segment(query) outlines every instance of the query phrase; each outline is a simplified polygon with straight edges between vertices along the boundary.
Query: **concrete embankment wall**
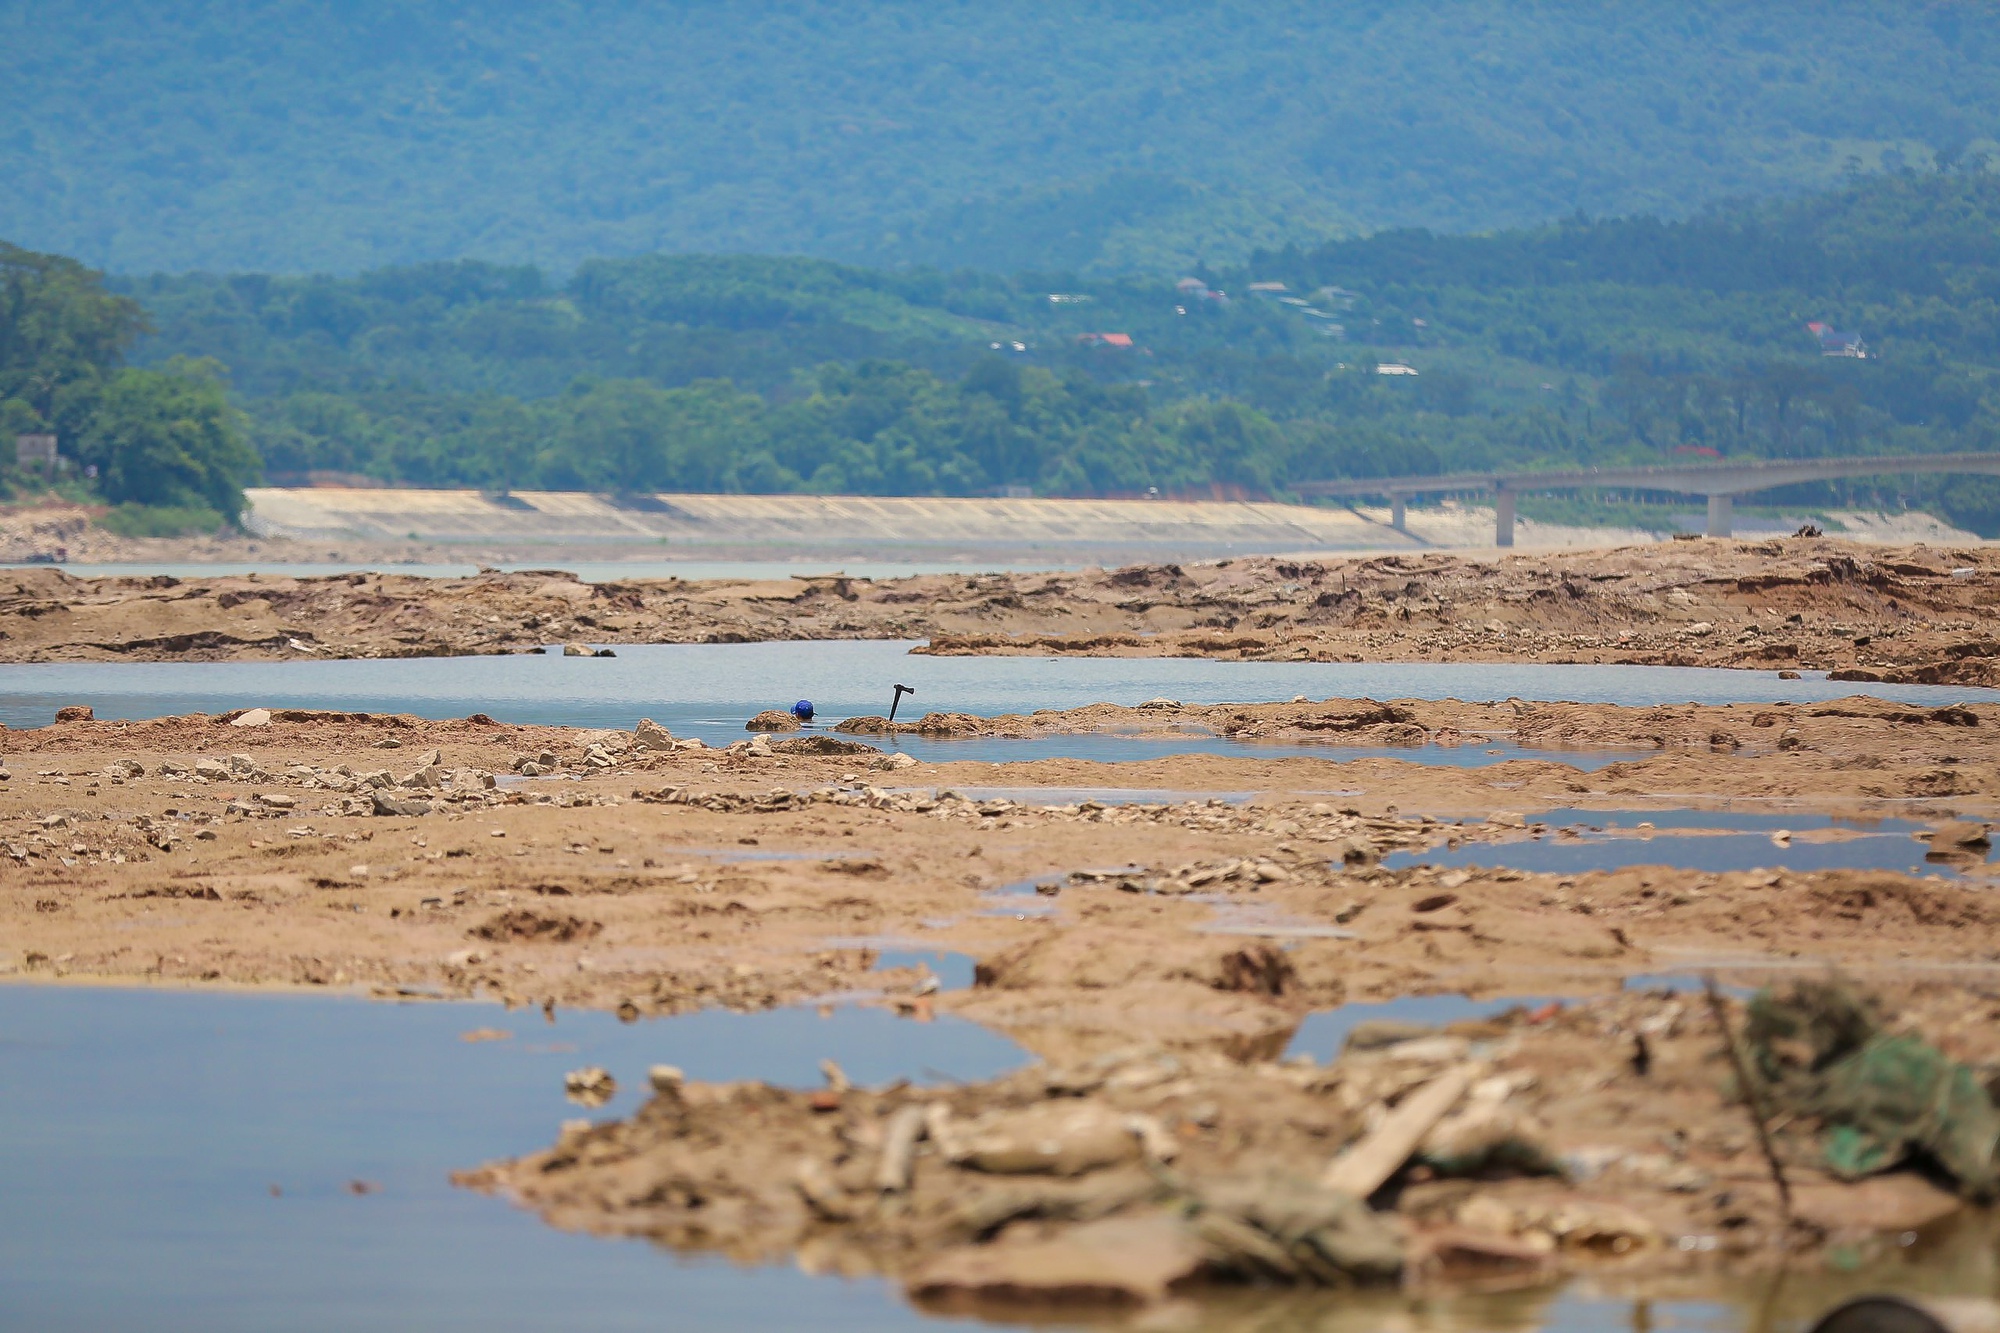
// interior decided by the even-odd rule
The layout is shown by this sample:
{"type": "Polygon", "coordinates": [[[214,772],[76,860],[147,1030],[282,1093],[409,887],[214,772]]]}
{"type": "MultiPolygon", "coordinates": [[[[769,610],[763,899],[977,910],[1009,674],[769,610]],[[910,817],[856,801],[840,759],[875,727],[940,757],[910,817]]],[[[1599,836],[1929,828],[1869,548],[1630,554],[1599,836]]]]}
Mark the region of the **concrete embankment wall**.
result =
{"type": "Polygon", "coordinates": [[[612,543],[792,551],[840,546],[912,551],[950,549],[1044,551],[1054,548],[1120,548],[1196,554],[1409,548],[1418,542],[1348,510],[1267,503],[1037,499],[665,494],[617,498],[585,493],[519,491],[502,497],[469,490],[326,488],[258,488],[249,492],[251,528],[263,534],[313,539],[542,544],[612,543]]]}

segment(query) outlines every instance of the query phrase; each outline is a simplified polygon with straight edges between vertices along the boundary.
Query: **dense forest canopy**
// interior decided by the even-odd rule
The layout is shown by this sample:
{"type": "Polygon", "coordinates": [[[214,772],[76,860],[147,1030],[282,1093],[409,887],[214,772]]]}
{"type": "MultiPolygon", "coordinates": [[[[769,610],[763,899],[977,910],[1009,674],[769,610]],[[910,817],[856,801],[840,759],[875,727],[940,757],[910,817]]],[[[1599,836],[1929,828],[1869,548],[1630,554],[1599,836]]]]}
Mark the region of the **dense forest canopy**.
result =
{"type": "Polygon", "coordinates": [[[994,5],[962,0],[499,4],[454,0],[217,0],[181,5],[75,0],[0,6],[0,236],[123,272],[200,269],[343,273],[468,257],[567,274],[583,258],[674,252],[800,253],[865,265],[1129,273],[1240,263],[1254,249],[1412,225],[1459,232],[1529,224],[1571,212],[1682,215],[1708,201],[1832,186],[1847,171],[1950,165],[2000,138],[2000,15],[1979,0],[1773,0],[1760,4],[1442,0],[1426,4],[1309,0],[994,5]]]}
{"type": "Polygon", "coordinates": [[[174,511],[183,522],[210,526],[240,515],[244,485],[258,474],[258,461],[241,428],[241,414],[230,404],[216,364],[169,357],[162,367],[145,369],[123,366],[124,355],[148,327],[140,303],[106,289],[102,275],[67,257],[41,254],[0,243],[0,444],[0,493],[68,489],[107,499],[115,505],[174,511]],[[54,436],[60,452],[54,467],[41,460],[23,467],[12,446],[20,435],[54,436]]]}
{"type": "MultiPolygon", "coordinates": [[[[969,494],[1020,486],[1042,495],[1225,491],[1280,495],[1309,477],[1731,457],[2000,448],[2000,175],[1970,161],[1957,170],[1863,177],[1827,193],[1716,208],[1685,220],[1583,219],[1471,237],[1412,230],[1258,253],[1238,267],[1159,277],[864,268],[805,258],[659,256],[589,261],[563,280],[530,267],[464,262],[369,271],[354,278],[180,275],[114,281],[157,325],[137,359],[210,357],[226,366],[258,451],[275,476],[334,471],[436,485],[969,494]],[[1826,357],[1809,323],[1857,333],[1867,357],[1826,357]],[[1407,364],[1417,375],[1376,374],[1382,363],[1407,364]]],[[[1985,480],[1896,481],[1880,499],[1926,502],[1981,530],[2000,530],[2000,488],[1985,480]]],[[[1870,493],[1866,485],[1791,492],[1799,503],[1870,493]]]]}

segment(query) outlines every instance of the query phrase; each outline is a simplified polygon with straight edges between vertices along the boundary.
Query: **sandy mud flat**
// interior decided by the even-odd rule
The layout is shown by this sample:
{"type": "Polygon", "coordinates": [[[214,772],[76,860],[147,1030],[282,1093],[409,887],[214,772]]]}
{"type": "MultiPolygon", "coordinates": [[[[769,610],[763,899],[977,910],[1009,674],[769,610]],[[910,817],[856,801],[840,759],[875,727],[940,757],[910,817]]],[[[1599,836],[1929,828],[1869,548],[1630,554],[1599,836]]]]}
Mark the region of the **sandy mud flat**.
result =
{"type": "Polygon", "coordinates": [[[2000,554],[1987,547],[1878,546],[1804,537],[1754,542],[1706,540],[1614,549],[1491,556],[1423,552],[1363,559],[1252,559],[1060,573],[925,576],[879,581],[834,576],[760,581],[639,580],[588,584],[558,570],[440,579],[385,575],[79,579],[57,570],[10,571],[0,582],[0,658],[12,661],[208,660],[449,655],[535,651],[546,645],[917,638],[936,654],[1006,653],[1216,657],[1233,660],[1623,663],[1829,671],[1855,681],[1982,685],[2000,684],[2000,641],[1992,632],[2000,554]]]}
{"type": "MultiPolygon", "coordinates": [[[[2000,706],[1917,708],[1857,696],[1826,705],[1664,708],[1336,700],[1228,708],[1098,707],[1010,718],[924,717],[925,735],[1206,730],[1418,745],[1532,737],[1538,745],[1654,752],[1594,770],[1539,758],[1461,769],[1398,760],[1176,756],[1138,762],[924,763],[871,746],[889,724],[858,720],[847,733],[756,733],[726,750],[675,739],[656,726],[609,732],[278,709],[117,723],[78,718],[0,736],[0,966],[14,982],[355,989],[404,1001],[490,994],[519,1009],[590,1006],[631,1018],[711,1007],[876,1003],[916,1023],[953,1013],[1012,1038],[1039,1060],[1025,1072],[944,1091],[851,1087],[836,1067],[820,1090],[692,1083],[660,1069],[651,1101],[627,1120],[566,1126],[550,1150],[469,1170],[464,1183],[513,1197],[567,1228],[651,1237],[677,1248],[892,1275],[929,1307],[1082,1299],[1148,1304],[1215,1283],[1540,1282],[1572,1270],[1682,1274],[1820,1258],[1941,1225],[1991,1188],[1976,1151],[1942,1173],[1841,1173],[1826,1154],[1843,1112],[1812,1079],[1902,1034],[1917,1042],[1966,1112],[1888,1149],[1880,1167],[1978,1140],[2000,972],[1988,855],[2000,706]],[[1536,811],[1723,808],[1902,820],[1937,868],[1923,875],[1864,869],[1787,870],[1776,834],[1768,867],[1717,873],[1646,862],[1571,876],[1429,863],[1426,852],[1537,836],[1536,811]],[[1686,980],[1707,969],[1723,980],[1731,1035],[1751,1040],[1742,997],[1756,983],[1843,980],[1803,997],[1796,1031],[1758,1037],[1793,1202],[1781,1202],[1712,1014],[1686,980]],[[1303,1023],[1346,1004],[1442,993],[1520,1002],[1445,1028],[1362,1027],[1332,1060],[1285,1055],[1303,1023]],[[969,986],[901,958],[917,952],[968,958],[969,986]]],[[[577,1070],[577,1100],[602,1100],[594,1070],[577,1070]]]]}

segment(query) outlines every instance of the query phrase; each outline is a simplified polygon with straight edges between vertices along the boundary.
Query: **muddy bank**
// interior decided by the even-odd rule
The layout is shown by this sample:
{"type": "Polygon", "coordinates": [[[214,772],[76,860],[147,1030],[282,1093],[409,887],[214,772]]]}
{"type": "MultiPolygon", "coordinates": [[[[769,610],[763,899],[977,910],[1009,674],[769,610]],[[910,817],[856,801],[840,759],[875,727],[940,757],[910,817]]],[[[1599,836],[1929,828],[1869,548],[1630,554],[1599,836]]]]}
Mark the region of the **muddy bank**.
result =
{"type": "Polygon", "coordinates": [[[1890,1001],[1843,990],[1855,1030],[1783,1047],[1776,1020],[1829,1015],[1817,983],[1762,999],[1756,1018],[1723,1001],[1726,1036],[1702,996],[1663,990],[1540,1004],[1435,1029],[1384,1021],[1357,1027],[1335,1061],[1236,1059],[1211,1051],[1134,1046],[947,1089],[855,1088],[831,1065],[823,1090],[685,1083],[673,1068],[656,1067],[652,1100],[624,1122],[572,1121],[552,1148],[462,1174],[461,1184],[508,1195],[562,1228],[646,1239],[684,1253],[721,1253],[741,1262],[794,1258],[813,1271],[890,1274],[922,1305],[944,1312],[1081,1301],[1144,1306],[1232,1282],[1329,1287],[1538,1286],[1565,1272],[1627,1280],[1776,1266],[1839,1271],[1907,1244],[1990,1194],[1996,1114],[1981,1085],[2000,1053],[1989,1023],[1967,1022],[1955,988],[1901,987],[1890,1001]],[[1901,1063],[1963,1081],[1962,1103],[1949,1123],[1883,1125],[1879,1107],[1826,1091],[1894,1046],[1901,1063]],[[1752,1115],[1734,1091],[1731,1043],[1750,1061],[1763,1103],[1787,1110],[1771,1144],[1784,1175],[1782,1198],[1752,1115]],[[1883,1155],[1859,1169],[1839,1145],[1872,1134],[1883,1155]],[[1900,1169],[1908,1152],[1934,1150],[1930,1174],[1900,1169]],[[1817,1059],[1835,1074],[1815,1077],[1784,1061],[1817,1059]]]}
{"type": "MultiPolygon", "coordinates": [[[[1502,742],[1540,751],[1658,752],[1661,757],[1611,765],[1586,781],[1572,773],[1562,783],[1570,792],[1633,795],[1661,791],[1717,795],[1806,795],[1822,798],[1969,795],[1994,789],[2000,752],[2000,705],[1909,706],[1858,695],[1815,704],[1621,706],[1512,700],[1494,704],[1444,700],[1296,699],[1288,703],[1190,706],[1163,697],[1133,707],[1109,704],[988,717],[945,712],[893,723],[879,717],[850,718],[836,731],[859,738],[911,735],[929,739],[978,738],[1034,739],[1062,735],[1111,735],[1158,739],[1200,735],[1278,744],[1365,748],[1476,747],[1502,742]],[[1767,762],[1717,769],[1708,760],[1717,754],[1767,762]]],[[[1508,765],[1507,784],[1533,787],[1531,760],[1508,765]]],[[[1045,782],[1060,784],[1049,770],[1035,768],[1045,782]]]]}
{"type": "Polygon", "coordinates": [[[350,986],[667,1013],[714,1003],[756,1007],[852,989],[913,992],[923,978],[869,974],[884,941],[914,941],[981,959],[988,984],[937,1000],[1045,1044],[1097,1044],[1136,1027],[1251,1049],[1290,1029],[1301,1006],[1436,986],[1579,985],[1696,956],[1879,961],[1886,946],[1963,962],[1983,957],[1987,905],[1975,887],[1862,871],[1714,875],[1656,867],[1565,877],[1492,869],[1381,869],[1389,854],[1525,836],[1525,813],[1558,806],[1634,809],[1687,802],[1675,792],[1740,793],[1769,808],[1888,813],[1938,825],[1993,816],[1988,778],[1964,796],[1937,793],[1928,743],[1955,745],[1959,770],[1987,773],[1986,729],[1916,722],[1892,750],[1901,763],[1847,770],[1842,756],[1881,747],[1865,732],[1847,750],[1672,754],[1588,773],[1545,760],[1446,770],[1390,760],[1172,758],[1135,763],[918,764],[841,737],[755,737],[721,752],[666,736],[280,710],[138,723],[74,722],[4,735],[9,776],[0,785],[0,914],[17,974],[186,982],[350,986]],[[1158,800],[1120,806],[1089,798],[1100,787],[1158,790],[1158,800]],[[1244,949],[1275,942],[1285,966],[1274,975],[1244,949]],[[985,787],[1029,790],[1011,799],[957,794],[985,787]],[[1020,887],[1053,874],[1046,895],[1020,887]]]}
{"type": "MultiPolygon", "coordinates": [[[[1686,995],[1624,992],[1628,978],[1716,968],[1732,983],[1839,970],[1894,997],[1886,1023],[1915,1023],[1955,1059],[1991,1064],[1988,991],[2000,910],[1983,875],[1992,782],[1959,796],[1909,791],[1940,766],[1987,773],[1994,724],[1858,700],[1797,721],[1798,749],[1686,747],[1593,773],[1543,760],[1440,770],[1402,761],[1177,757],[1138,763],[921,764],[847,736],[758,734],[720,751],[643,724],[628,733],[275,709],[129,723],[76,720],[0,737],[0,970],[12,981],[351,989],[401,1001],[489,995],[514,1008],[595,1007],[624,1017],[796,1003],[881,1005],[915,1023],[952,1013],[1007,1035],[1043,1062],[1033,1071],[945,1092],[684,1085],[662,1071],[659,1096],[629,1122],[569,1128],[554,1149],[467,1178],[521,1199],[561,1225],[839,1271],[890,1273],[943,1310],[999,1296],[1157,1298],[1190,1285],[1233,1279],[1545,1281],[1570,1268],[1672,1274],[1761,1261],[1781,1234],[1809,1250],[1922,1227],[1957,1210],[1956,1197],[1908,1176],[1848,1186],[1814,1165],[1803,1120],[1794,1135],[1802,1228],[1781,1224],[1745,1123],[1721,1090],[1717,1045],[1686,995]],[[1554,805],[1632,809],[1671,799],[1673,786],[1923,821],[1962,880],[1862,870],[1704,872],[1655,864],[1564,876],[1497,867],[1384,866],[1387,856],[1528,836],[1529,812],[1554,805]],[[1532,1009],[1435,1034],[1383,1030],[1330,1066],[1279,1060],[1311,1015],[1343,1004],[1429,994],[1538,997],[1532,1009]],[[1334,1165],[1442,1080],[1450,1141],[1359,1186],[1334,1165]],[[1466,1171],[1448,1142],[1477,1143],[1498,1117],[1518,1129],[1500,1172],[1466,1171]],[[954,985],[897,955],[960,954],[973,982],[954,985]],[[1152,789],[1158,798],[1117,805],[1071,788],[1152,789]],[[1859,772],[1896,797],[1857,792],[1859,772]],[[1055,1141],[1062,1168],[1035,1167],[1055,1141]],[[1877,768],[1841,763],[1886,750],[1877,768]]],[[[1631,735],[1644,716],[1565,713],[1564,736],[1631,735]]],[[[573,1089],[588,1104],[606,1089],[582,1068],[573,1089]]]]}
{"type": "Polygon", "coordinates": [[[1484,557],[1441,553],[1358,559],[1251,559],[1052,574],[940,575],[881,581],[835,577],[755,581],[637,580],[589,585],[561,572],[489,573],[455,580],[364,574],[326,578],[78,579],[56,570],[15,572],[0,583],[0,655],[11,661],[280,659],[305,655],[372,657],[520,652],[570,640],[601,644],[861,638],[930,639],[929,652],[1221,657],[1244,660],[1569,662],[1833,670],[1860,680],[2000,684],[1991,626],[2000,556],[1990,548],[1874,547],[1815,538],[1757,542],[1701,541],[1608,550],[1484,557]]]}

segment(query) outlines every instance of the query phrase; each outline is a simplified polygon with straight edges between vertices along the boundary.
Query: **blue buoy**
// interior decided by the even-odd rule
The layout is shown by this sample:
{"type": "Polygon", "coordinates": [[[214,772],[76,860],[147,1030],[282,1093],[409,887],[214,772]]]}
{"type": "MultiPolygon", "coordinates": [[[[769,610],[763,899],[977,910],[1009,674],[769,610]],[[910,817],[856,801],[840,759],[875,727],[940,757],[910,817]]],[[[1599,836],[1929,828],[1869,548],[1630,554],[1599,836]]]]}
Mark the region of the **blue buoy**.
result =
{"type": "Polygon", "coordinates": [[[791,711],[796,718],[802,723],[809,722],[813,719],[815,712],[813,704],[809,700],[801,699],[792,706],[791,711]]]}

